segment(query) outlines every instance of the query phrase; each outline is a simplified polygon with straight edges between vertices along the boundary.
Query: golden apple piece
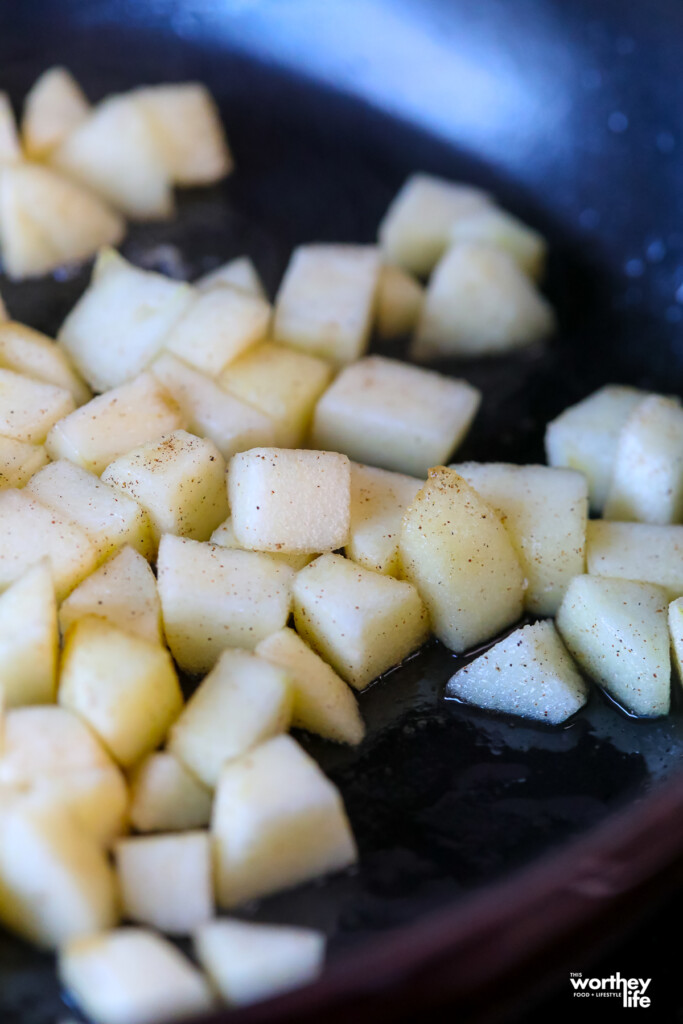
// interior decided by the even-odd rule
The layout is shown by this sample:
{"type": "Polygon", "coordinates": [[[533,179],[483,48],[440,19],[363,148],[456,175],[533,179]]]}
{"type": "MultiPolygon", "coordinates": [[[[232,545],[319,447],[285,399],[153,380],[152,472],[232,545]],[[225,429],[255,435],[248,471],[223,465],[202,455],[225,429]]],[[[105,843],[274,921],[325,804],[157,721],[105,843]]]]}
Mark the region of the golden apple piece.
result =
{"type": "Polygon", "coordinates": [[[40,381],[60,387],[70,392],[76,405],[80,406],[92,398],[91,391],[74,368],[63,350],[50,338],[20,323],[8,322],[0,326],[0,366],[40,381]]]}
{"type": "Polygon", "coordinates": [[[0,489],[13,488],[22,488],[38,470],[47,463],[48,458],[44,445],[38,445],[0,435],[0,489]]]}
{"type": "Polygon", "coordinates": [[[425,482],[420,479],[356,463],[351,463],[351,523],[349,539],[345,547],[346,556],[366,568],[391,576],[398,576],[400,571],[399,540],[403,515],[425,482]]]}
{"type": "Polygon", "coordinates": [[[198,781],[173,754],[166,751],[152,753],[135,767],[130,778],[130,817],[132,826],[139,832],[162,832],[183,831],[205,827],[210,823],[212,803],[212,792],[198,781]]]}
{"type": "Polygon", "coordinates": [[[0,595],[0,689],[3,693],[6,707],[54,702],[56,698],[57,674],[57,659],[59,644],[55,590],[49,563],[45,559],[29,570],[0,595]]]}
{"type": "Polygon", "coordinates": [[[505,252],[516,262],[520,269],[532,279],[537,280],[542,277],[546,258],[546,245],[542,236],[536,231],[511,214],[494,206],[470,211],[455,219],[450,230],[450,244],[465,242],[483,243],[505,252]]]}
{"type": "Polygon", "coordinates": [[[55,66],[48,69],[38,78],[25,98],[21,128],[23,144],[29,158],[39,160],[46,158],[90,113],[90,104],[72,74],[64,67],[55,66]]]}
{"type": "MultiPolygon", "coordinates": [[[[246,550],[244,545],[240,544],[235,535],[231,515],[215,529],[209,541],[213,544],[230,549],[246,550]]],[[[274,552],[267,552],[274,560],[282,562],[296,571],[302,568],[315,558],[318,553],[306,553],[274,552]]]]}
{"type": "Polygon", "coordinates": [[[170,655],[159,645],[119,629],[102,619],[91,616],[76,621],[66,638],[62,659],[58,697],[60,705],[81,716],[94,731],[118,763],[127,768],[134,765],[163,742],[170,727],[182,710],[183,700],[177,676],[170,655]]]}
{"type": "Polygon", "coordinates": [[[340,794],[314,761],[291,737],[282,735],[268,741],[223,768],[215,797],[212,827],[214,850],[214,866],[219,906],[225,909],[280,891],[349,866],[357,860],[357,850],[340,794]]]}
{"type": "Polygon", "coordinates": [[[0,90],[0,165],[18,162],[22,159],[21,149],[15,116],[8,96],[6,92],[0,90]]]}
{"type": "Polygon", "coordinates": [[[328,359],[337,366],[352,362],[364,353],[368,343],[380,266],[379,251],[373,246],[316,244],[298,247],[294,250],[276,298],[273,341],[328,359]]]}
{"type": "Polygon", "coordinates": [[[236,288],[263,299],[268,298],[265,288],[253,262],[248,256],[242,256],[231,260],[208,272],[193,283],[200,292],[205,292],[213,288],[225,286],[236,288]]]}
{"type": "Polygon", "coordinates": [[[45,383],[7,369],[0,369],[0,434],[10,438],[35,444],[42,444],[54,424],[74,410],[74,402],[70,392],[60,387],[45,383]]]}
{"type": "Polygon", "coordinates": [[[376,303],[376,328],[379,335],[383,340],[391,340],[410,334],[417,324],[424,299],[424,288],[414,276],[397,266],[387,264],[381,267],[378,283],[376,303]]]}
{"type": "Polygon", "coordinates": [[[229,466],[228,491],[234,532],[239,544],[254,550],[297,553],[329,552],[343,546],[348,541],[350,518],[350,464],[347,457],[332,451],[297,450],[276,448],[255,448],[234,456],[229,466]]]}
{"type": "Polygon", "coordinates": [[[589,520],[587,524],[587,572],[592,575],[618,578],[653,584],[663,587],[670,601],[683,595],[683,525],[658,525],[589,520]]]}

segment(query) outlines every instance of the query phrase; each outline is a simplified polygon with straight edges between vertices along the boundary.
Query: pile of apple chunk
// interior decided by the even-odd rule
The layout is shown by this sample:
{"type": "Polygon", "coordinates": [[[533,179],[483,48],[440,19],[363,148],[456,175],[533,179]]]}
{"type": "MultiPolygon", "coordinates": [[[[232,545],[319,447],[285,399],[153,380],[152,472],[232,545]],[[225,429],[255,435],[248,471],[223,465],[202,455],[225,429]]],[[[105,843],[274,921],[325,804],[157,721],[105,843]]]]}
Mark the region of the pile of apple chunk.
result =
{"type": "Polygon", "coordinates": [[[232,159],[217,110],[205,86],[195,83],[148,86],[112,96],[92,106],[68,70],[56,66],[42,74],[26,97],[20,131],[7,96],[0,92],[0,251],[6,275],[18,279],[44,274],[94,255],[101,246],[118,244],[125,232],[125,218],[150,221],[174,215],[173,186],[205,186],[223,178],[232,170],[232,159]]]}

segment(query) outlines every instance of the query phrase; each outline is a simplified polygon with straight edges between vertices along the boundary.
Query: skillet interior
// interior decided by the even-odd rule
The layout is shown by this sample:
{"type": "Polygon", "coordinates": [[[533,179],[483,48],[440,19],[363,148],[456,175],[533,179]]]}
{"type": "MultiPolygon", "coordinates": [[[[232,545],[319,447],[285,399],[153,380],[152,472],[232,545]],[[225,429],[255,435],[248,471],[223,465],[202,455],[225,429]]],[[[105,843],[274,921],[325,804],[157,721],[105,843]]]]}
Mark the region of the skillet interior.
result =
{"type": "MultiPolygon", "coordinates": [[[[506,6],[493,0],[458,3],[303,3],[236,5],[230,21],[211,5],[164,2],[146,5],[44,1],[4,7],[0,15],[2,83],[17,102],[43,67],[58,61],[72,68],[92,98],[142,82],[201,77],[219,98],[239,169],[224,187],[181,195],[177,221],[131,229],[123,251],[135,261],[189,278],[233,255],[249,252],[273,293],[293,245],[310,240],[371,241],[387,203],[408,172],[419,167],[488,186],[508,206],[548,234],[552,255],[547,289],[560,314],[561,336],[549,347],[490,362],[442,365],[484,388],[485,404],[461,457],[521,461],[542,460],[542,425],[560,409],[610,379],[680,392],[683,379],[679,264],[683,245],[680,217],[683,186],[676,174],[682,84],[673,77],[679,14],[661,2],[625,12],[614,2],[596,4],[526,1],[506,6]],[[394,113],[412,116],[412,124],[333,88],[335,84],[384,102],[386,77],[396,82],[394,113]],[[436,39],[441,40],[438,89],[428,92],[421,78],[436,39]],[[400,25],[410,26],[413,51],[407,57],[397,43],[400,25]],[[399,89],[401,61],[412,92],[399,89]],[[300,74],[277,66],[278,61],[298,62],[300,74]],[[372,54],[362,38],[365,23],[371,28],[372,54]],[[306,79],[324,69],[328,85],[306,79]]],[[[435,643],[360,697],[369,735],[361,750],[349,751],[304,738],[344,794],[363,857],[357,870],[248,907],[248,916],[313,925],[329,933],[331,958],[459,898],[593,825],[673,771],[683,751],[683,719],[678,694],[671,718],[659,723],[628,720],[598,694],[568,728],[555,730],[506,721],[440,699],[457,659],[435,643]]],[[[2,935],[0,939],[0,1019],[5,1024],[52,1024],[61,1012],[51,961],[2,935]]],[[[53,333],[88,280],[85,272],[63,279],[0,285],[14,317],[53,333]]]]}

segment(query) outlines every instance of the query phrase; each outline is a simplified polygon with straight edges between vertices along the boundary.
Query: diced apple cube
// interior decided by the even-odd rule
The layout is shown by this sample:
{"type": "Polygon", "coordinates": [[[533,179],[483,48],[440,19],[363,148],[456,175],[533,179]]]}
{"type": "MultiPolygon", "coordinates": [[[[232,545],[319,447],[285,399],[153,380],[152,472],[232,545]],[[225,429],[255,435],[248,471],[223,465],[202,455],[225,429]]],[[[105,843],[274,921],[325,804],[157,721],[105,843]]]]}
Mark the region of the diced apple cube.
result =
{"type": "Polygon", "coordinates": [[[378,249],[370,246],[317,244],[297,247],[292,255],[276,299],[273,340],[327,359],[338,365],[350,363],[362,355],[367,347],[380,265],[378,249]]]}
{"type": "Polygon", "coordinates": [[[588,675],[604,686],[620,705],[635,715],[656,716],[668,714],[670,702],[670,644],[667,620],[667,599],[663,588],[637,582],[584,575],[575,578],[570,585],[557,615],[557,626],[570,651],[588,675]]]}
{"type": "Polygon", "coordinates": [[[611,480],[619,433],[632,411],[646,396],[646,392],[626,386],[610,385],[598,390],[582,401],[566,409],[547,426],[545,441],[547,459],[551,466],[571,468],[584,474],[588,482],[591,510],[596,513],[602,512],[611,480]]]}
{"type": "Polygon", "coordinates": [[[317,404],[314,419],[311,442],[321,449],[345,452],[353,460],[423,477],[430,467],[445,461],[464,438],[477,411],[481,397],[480,392],[466,382],[383,357],[371,356],[359,361],[342,371],[317,404]]]}
{"type": "Polygon", "coordinates": [[[125,544],[129,544],[146,557],[152,557],[153,545],[150,521],[146,513],[132,497],[119,492],[80,466],[66,459],[62,459],[47,465],[31,478],[26,487],[26,492],[65,519],[79,526],[97,549],[100,561],[125,544]]]}
{"type": "Polygon", "coordinates": [[[351,865],[357,858],[356,846],[339,792],[323,774],[315,761],[289,736],[277,736],[223,768],[215,798],[212,826],[214,841],[214,863],[218,903],[224,910],[351,865]]]}
{"type": "Polygon", "coordinates": [[[248,548],[266,551],[304,552],[325,552],[344,546],[348,539],[350,518],[350,465],[347,457],[330,451],[295,450],[275,448],[255,448],[250,451],[235,455],[229,466],[228,490],[234,532],[239,543],[248,548]]]}
{"type": "Polygon", "coordinates": [[[216,287],[228,286],[240,289],[260,298],[267,299],[267,294],[253,261],[247,255],[233,259],[205,274],[193,283],[200,292],[205,292],[216,287]]]}
{"type": "Polygon", "coordinates": [[[382,339],[389,340],[409,334],[417,324],[424,299],[424,289],[418,280],[398,266],[385,265],[381,268],[378,283],[376,305],[376,326],[378,334],[382,339]]]}
{"type": "Polygon", "coordinates": [[[683,598],[679,598],[670,603],[668,611],[668,619],[669,629],[673,659],[678,673],[679,679],[683,680],[683,598]]]}
{"type": "Polygon", "coordinates": [[[141,832],[167,832],[201,828],[208,825],[211,817],[212,793],[197,780],[174,755],[167,752],[157,752],[150,755],[135,768],[130,779],[130,816],[133,827],[141,832]]]}
{"type": "Polygon", "coordinates": [[[167,641],[177,663],[185,672],[200,673],[210,670],[224,649],[230,647],[254,648],[261,640],[285,625],[290,611],[292,570],[268,555],[250,551],[232,550],[166,534],[160,541],[157,564],[158,584],[167,641]]]}
{"type": "Polygon", "coordinates": [[[206,374],[212,377],[218,376],[225,366],[264,337],[267,333],[271,312],[268,302],[238,289],[224,287],[211,289],[198,295],[167,336],[164,344],[165,348],[206,374]]]}
{"type": "Polygon", "coordinates": [[[9,709],[4,718],[3,742],[0,746],[0,804],[19,803],[24,801],[41,802],[46,806],[65,810],[101,845],[106,847],[126,829],[128,797],[126,782],[121,771],[86,724],[73,713],[56,705],[9,709]]]}
{"type": "Polygon", "coordinates": [[[57,665],[59,637],[55,591],[49,564],[45,559],[29,570],[0,595],[0,685],[6,707],[54,702],[56,697],[57,665]]]}
{"type": "Polygon", "coordinates": [[[171,725],[182,709],[182,694],[170,656],[161,646],[119,629],[102,619],[92,616],[78,620],[67,636],[62,661],[58,699],[61,705],[79,715],[89,724],[118,762],[125,767],[132,766],[162,743],[171,725]]]}
{"type": "Polygon", "coordinates": [[[237,452],[249,449],[255,446],[274,443],[276,430],[273,420],[260,410],[223,390],[218,383],[171,354],[162,354],[152,365],[151,371],[177,403],[191,431],[212,440],[227,461],[237,452]]]}
{"type": "Polygon", "coordinates": [[[450,230],[450,244],[465,242],[483,243],[504,251],[515,260],[521,270],[533,279],[542,277],[546,254],[546,245],[542,236],[511,214],[494,206],[490,206],[474,211],[470,211],[455,219],[450,230]]]}
{"type": "Polygon", "coordinates": [[[284,628],[259,643],[256,649],[257,654],[286,670],[289,676],[293,699],[292,724],[334,741],[356,745],[364,739],[365,729],[355,696],[349,687],[328,664],[324,661],[290,628],[284,628]]]}
{"type": "Polygon", "coordinates": [[[17,162],[22,158],[21,149],[15,116],[7,93],[3,91],[0,94],[0,165],[17,162]]]}
{"type": "Polygon", "coordinates": [[[49,560],[58,600],[63,600],[73,588],[95,568],[99,557],[97,548],[78,525],[60,517],[24,491],[9,489],[0,492],[0,589],[22,576],[32,566],[46,556],[49,560]]]}
{"type": "Polygon", "coordinates": [[[518,619],[522,612],[525,584],[524,574],[510,538],[494,509],[455,471],[439,467],[430,471],[428,480],[404,515],[399,548],[403,575],[415,584],[429,611],[432,628],[438,638],[452,650],[461,653],[493,637],[518,619]]]}
{"type": "Polygon", "coordinates": [[[212,918],[214,909],[211,847],[209,833],[205,831],[194,831],[181,834],[134,837],[119,840],[115,848],[115,861],[120,885],[122,914],[126,919],[152,926],[165,933],[185,936],[212,918]]]}
{"type": "Polygon", "coordinates": [[[185,427],[185,418],[175,401],[153,375],[145,373],[131,381],[96,397],[57,423],[51,430],[46,443],[48,454],[54,459],[68,459],[93,473],[99,474],[115,459],[135,447],[185,427]]]}
{"type": "Polygon", "coordinates": [[[666,526],[635,523],[624,523],[593,520],[587,523],[587,571],[592,575],[639,581],[662,586],[671,600],[683,595],[683,525],[666,526]]]}
{"type": "Polygon", "coordinates": [[[47,463],[48,458],[44,445],[36,445],[0,435],[0,489],[13,488],[22,488],[38,470],[47,463]]]}
{"type": "Polygon", "coordinates": [[[173,944],[154,932],[139,928],[127,927],[70,942],[60,953],[59,968],[60,979],[70,995],[95,1024],[158,1024],[206,1013],[214,1007],[215,999],[208,983],[199,970],[173,944]]]}
{"type": "Polygon", "coordinates": [[[252,348],[227,366],[219,378],[219,383],[226,391],[259,409],[271,419],[275,426],[274,444],[286,448],[298,447],[303,443],[309,429],[315,404],[332,379],[332,367],[326,362],[311,355],[266,341],[252,348]]]}
{"type": "Polygon", "coordinates": [[[411,352],[416,359],[429,359],[440,356],[482,356],[499,354],[544,339],[554,331],[555,319],[551,306],[508,253],[477,242],[462,242],[449,249],[435,268],[428,285],[411,352]]]}
{"type": "Polygon", "coordinates": [[[585,572],[585,556],[587,509],[587,484],[583,475],[573,471],[534,465],[519,466],[499,463],[464,463],[451,467],[471,485],[495,510],[509,533],[527,580],[524,604],[536,615],[555,615],[567,586],[573,577],[585,572]]]}
{"type": "Polygon", "coordinates": [[[139,103],[147,118],[150,130],[165,167],[172,181],[180,186],[195,186],[206,185],[219,181],[232,171],[233,163],[217,108],[207,88],[198,82],[154,85],[137,89],[131,94],[139,103]]]}
{"type": "Polygon", "coordinates": [[[46,801],[16,804],[0,810],[0,827],[3,833],[0,848],[0,921],[22,937],[44,948],[55,948],[72,939],[111,927],[117,922],[118,913],[115,880],[105,853],[96,841],[62,808],[51,807],[46,801]]]}
{"type": "Polygon", "coordinates": [[[339,555],[328,554],[321,556],[297,574],[293,585],[295,625],[298,633],[349,683],[359,691],[384,672],[398,664],[425,642],[429,634],[429,623],[426,610],[413,584],[371,571],[339,555]]]}
{"type": "MultiPolygon", "coordinates": [[[[229,516],[211,535],[210,542],[224,548],[246,550],[243,545],[239,543],[235,535],[232,523],[232,517],[229,516]]],[[[267,552],[272,558],[289,566],[295,571],[301,569],[316,557],[317,553],[267,552]]]]}
{"type": "Polygon", "coordinates": [[[145,112],[133,93],[108,97],[94,108],[51,154],[51,161],[62,171],[103,198],[130,219],[139,220],[163,219],[172,216],[173,210],[172,179],[165,160],[153,136],[145,112]]]}
{"type": "Polygon", "coordinates": [[[90,192],[47,167],[26,163],[22,163],[0,169],[0,244],[2,248],[4,269],[8,276],[16,280],[45,274],[66,264],[81,261],[95,254],[100,247],[119,243],[125,232],[125,224],[119,216],[90,192]]]}
{"type": "Polygon", "coordinates": [[[41,382],[6,369],[0,369],[0,433],[7,437],[35,444],[43,444],[53,424],[74,410],[74,402],[70,393],[63,388],[41,382]]]}
{"type": "Polygon", "coordinates": [[[76,621],[94,613],[120,629],[157,643],[162,643],[161,608],[155,576],[145,558],[131,547],[126,546],[76,587],[61,605],[59,612],[59,624],[64,635],[76,621]]]}
{"type": "Polygon", "coordinates": [[[147,442],[112,462],[103,473],[102,480],[120,493],[138,502],[149,516],[156,541],[162,533],[172,533],[207,541],[212,532],[225,518],[228,512],[225,461],[212,441],[194,436],[180,429],[156,441],[147,442]]]}
{"type": "Polygon", "coordinates": [[[92,397],[90,390],[73,368],[65,352],[48,337],[22,324],[11,322],[0,326],[0,366],[70,391],[76,405],[82,405],[92,397]]]}
{"type": "Polygon", "coordinates": [[[25,99],[22,122],[22,137],[27,156],[39,160],[48,156],[89,114],[90,105],[74,77],[66,68],[56,66],[48,69],[37,79],[25,99]]]}
{"type": "Polygon", "coordinates": [[[109,259],[105,257],[101,266],[97,267],[89,286],[66,318],[59,332],[58,341],[82,375],[95,390],[101,391],[121,385],[146,369],[160,351],[167,335],[190,305],[195,292],[190,285],[136,267],[119,257],[109,259]]]}
{"type": "Polygon", "coordinates": [[[453,675],[447,685],[446,696],[492,710],[556,724],[563,722],[581,708],[588,698],[588,686],[578,671],[551,621],[545,620],[515,630],[501,641],[453,675]]]}
{"type": "Polygon", "coordinates": [[[171,730],[167,748],[208,787],[215,788],[223,764],[242,755],[265,740],[289,729],[292,709],[291,681],[287,671],[250,651],[233,649],[223,651],[216,664],[191,697],[171,730]]]}
{"type": "Polygon", "coordinates": [[[666,524],[680,522],[683,517],[683,410],[679,400],[652,394],[636,406],[622,427],[618,439],[611,480],[604,511],[605,518],[626,521],[634,520],[654,524],[666,524]]]}
{"type": "Polygon", "coordinates": [[[349,539],[345,547],[347,557],[367,568],[396,577],[400,572],[399,540],[403,515],[423,485],[423,480],[359,464],[351,463],[351,525],[349,539]]]}
{"type": "Polygon", "coordinates": [[[321,972],[325,954],[325,936],[320,932],[305,928],[263,924],[232,919],[213,920],[202,926],[194,936],[194,947],[197,958],[226,1003],[233,1006],[240,1006],[263,1000],[313,981],[321,972]]]}
{"type": "Polygon", "coordinates": [[[421,276],[427,275],[440,258],[450,242],[450,229],[456,219],[491,205],[488,195],[479,189],[426,174],[419,173],[409,177],[389,207],[379,227],[378,236],[381,248],[389,263],[395,263],[407,270],[421,276]]]}

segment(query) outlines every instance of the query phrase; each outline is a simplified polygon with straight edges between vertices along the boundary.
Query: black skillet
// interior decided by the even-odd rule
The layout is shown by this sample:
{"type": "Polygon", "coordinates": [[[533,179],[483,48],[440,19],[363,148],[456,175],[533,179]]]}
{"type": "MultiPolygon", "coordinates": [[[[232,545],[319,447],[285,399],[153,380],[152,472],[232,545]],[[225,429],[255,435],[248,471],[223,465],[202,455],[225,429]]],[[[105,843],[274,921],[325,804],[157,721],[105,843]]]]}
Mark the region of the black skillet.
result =
{"type": "MultiPolygon", "coordinates": [[[[543,424],[565,406],[606,381],[634,382],[680,394],[683,381],[683,73],[683,5],[672,0],[452,0],[2,0],[0,7],[0,83],[18,103],[41,69],[57,61],[71,67],[93,99],[137,83],[200,78],[219,100],[239,168],[224,186],[182,195],[175,222],[131,228],[123,250],[135,262],[189,278],[243,251],[250,254],[273,292],[294,244],[310,240],[371,241],[390,198],[410,170],[425,169],[492,188],[502,203],[547,233],[552,251],[547,289],[560,314],[560,336],[548,347],[489,362],[443,366],[483,387],[486,401],[462,457],[519,461],[542,460],[543,424]]],[[[312,925],[330,937],[330,968],[318,986],[230,1017],[237,1021],[423,1020],[446,1003],[467,1020],[504,1014],[510,1002],[631,919],[676,877],[683,848],[683,788],[676,773],[683,745],[683,719],[677,692],[672,717],[660,722],[629,721],[598,692],[570,727],[550,729],[499,719],[442,699],[443,689],[458,660],[436,643],[361,696],[369,737],[357,752],[301,737],[343,791],[362,855],[358,869],[244,909],[249,918],[312,925]]],[[[50,961],[2,934],[0,941],[0,1021],[4,1024],[52,1024],[65,1015],[50,961]]],[[[86,283],[87,270],[71,276],[0,287],[15,318],[53,333],[86,283]]]]}

